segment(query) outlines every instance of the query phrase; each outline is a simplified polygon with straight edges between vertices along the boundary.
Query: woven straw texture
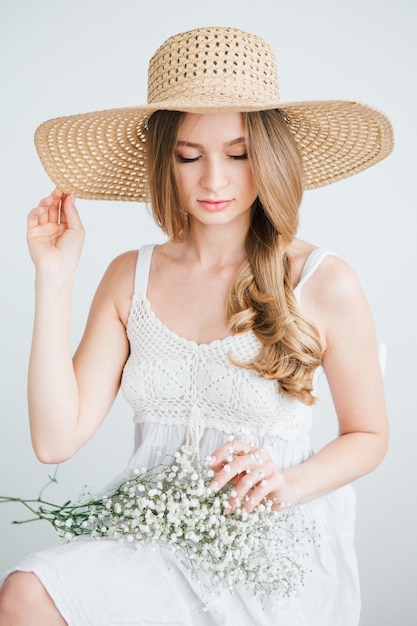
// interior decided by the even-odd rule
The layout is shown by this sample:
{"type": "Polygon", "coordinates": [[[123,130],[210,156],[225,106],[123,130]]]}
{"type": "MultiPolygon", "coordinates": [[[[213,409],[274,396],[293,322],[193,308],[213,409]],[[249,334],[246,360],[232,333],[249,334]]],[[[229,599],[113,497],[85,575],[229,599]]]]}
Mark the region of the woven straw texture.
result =
{"type": "Polygon", "coordinates": [[[35,144],[43,166],[54,183],[66,193],[75,193],[79,198],[97,199],[150,201],[146,171],[146,120],[155,110],[174,110],[199,113],[262,110],[278,108],[284,113],[303,159],[305,189],[319,187],[358,173],[386,157],[393,149],[393,133],[391,123],[384,114],[364,104],[347,101],[320,101],[285,103],[280,101],[276,61],[270,46],[259,37],[232,28],[215,27],[197,29],[171,37],[158,49],[150,60],[148,72],[148,104],[140,106],[95,112],[49,120],[38,128],[35,135],[35,144]]]}

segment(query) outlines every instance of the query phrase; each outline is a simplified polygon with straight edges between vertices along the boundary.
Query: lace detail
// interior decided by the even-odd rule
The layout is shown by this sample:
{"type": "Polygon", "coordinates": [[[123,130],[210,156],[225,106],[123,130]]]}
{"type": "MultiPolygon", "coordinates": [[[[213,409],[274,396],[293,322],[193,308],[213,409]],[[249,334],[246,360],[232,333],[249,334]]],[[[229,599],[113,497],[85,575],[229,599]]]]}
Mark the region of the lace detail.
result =
{"type": "Polygon", "coordinates": [[[148,300],[140,294],[134,294],[127,329],[131,352],[124,369],[122,384],[123,393],[134,409],[134,422],[139,423],[148,422],[188,426],[187,431],[201,434],[204,428],[213,428],[229,434],[249,436],[275,436],[287,440],[296,440],[304,431],[306,406],[298,401],[286,397],[279,393],[277,383],[263,378],[254,371],[233,366],[228,357],[229,352],[238,360],[247,361],[259,352],[260,344],[252,332],[241,333],[201,345],[183,338],[166,327],[155,315],[148,300]]]}
{"type": "MultiPolygon", "coordinates": [[[[199,344],[181,337],[167,327],[156,317],[146,296],[149,273],[154,245],[142,247],[138,257],[134,292],[127,328],[131,352],[123,372],[122,391],[134,410],[134,421],[138,424],[151,423],[186,427],[186,442],[191,454],[197,453],[199,442],[205,429],[212,428],[218,431],[244,438],[276,437],[288,441],[293,441],[307,435],[311,425],[311,409],[300,402],[282,395],[276,382],[261,377],[257,372],[237,367],[232,364],[228,355],[233,355],[236,360],[244,362],[252,359],[259,353],[260,344],[251,330],[205,344],[199,344]]],[[[300,302],[301,286],[307,281],[328,254],[334,253],[315,248],[306,261],[295,294],[300,302]]]]}

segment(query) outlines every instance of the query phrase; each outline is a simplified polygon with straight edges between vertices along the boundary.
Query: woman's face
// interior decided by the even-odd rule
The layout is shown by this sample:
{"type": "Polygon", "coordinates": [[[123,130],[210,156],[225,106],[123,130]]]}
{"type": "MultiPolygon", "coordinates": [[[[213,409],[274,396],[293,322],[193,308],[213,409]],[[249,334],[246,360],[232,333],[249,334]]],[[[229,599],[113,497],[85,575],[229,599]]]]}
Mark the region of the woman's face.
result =
{"type": "Polygon", "coordinates": [[[246,220],[249,227],[251,208],[257,195],[248,158],[244,124],[241,113],[222,113],[218,114],[186,114],[179,130],[175,152],[175,160],[179,189],[183,204],[183,208],[191,218],[205,225],[215,225],[226,224],[239,220],[246,220]]]}

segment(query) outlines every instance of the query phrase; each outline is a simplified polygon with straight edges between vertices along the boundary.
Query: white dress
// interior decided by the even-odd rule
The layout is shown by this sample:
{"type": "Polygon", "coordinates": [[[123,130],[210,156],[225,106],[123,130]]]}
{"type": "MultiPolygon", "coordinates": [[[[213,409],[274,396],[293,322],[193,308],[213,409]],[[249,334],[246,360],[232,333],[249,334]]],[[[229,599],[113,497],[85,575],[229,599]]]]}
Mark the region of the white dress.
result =
{"type": "MultiPolygon", "coordinates": [[[[267,608],[243,587],[230,594],[219,594],[208,603],[201,597],[201,589],[185,567],[167,549],[152,549],[145,544],[138,547],[112,540],[80,540],[30,555],[16,566],[13,571],[32,571],[40,578],[69,626],[163,625],[178,626],[356,626],[359,622],[360,599],[357,566],[353,542],[355,507],[355,495],[352,487],[348,486],[304,506],[309,518],[314,517],[320,541],[312,547],[307,575],[298,595],[267,608]]],[[[199,443],[201,458],[205,458],[233,435],[236,439],[251,442],[269,450],[279,468],[284,469],[303,462],[313,454],[310,443],[311,409],[300,402],[281,396],[275,382],[264,379],[255,372],[233,366],[227,356],[230,351],[237,359],[245,362],[259,352],[259,342],[251,331],[201,345],[180,337],[168,328],[156,317],[146,296],[153,246],[144,246],[139,253],[135,286],[127,330],[131,352],[124,369],[122,384],[123,393],[134,409],[135,446],[126,471],[136,467],[153,467],[159,463],[161,451],[172,455],[191,436],[199,443]]],[[[302,287],[328,253],[317,248],[309,256],[295,292],[299,301],[302,287]]]]}

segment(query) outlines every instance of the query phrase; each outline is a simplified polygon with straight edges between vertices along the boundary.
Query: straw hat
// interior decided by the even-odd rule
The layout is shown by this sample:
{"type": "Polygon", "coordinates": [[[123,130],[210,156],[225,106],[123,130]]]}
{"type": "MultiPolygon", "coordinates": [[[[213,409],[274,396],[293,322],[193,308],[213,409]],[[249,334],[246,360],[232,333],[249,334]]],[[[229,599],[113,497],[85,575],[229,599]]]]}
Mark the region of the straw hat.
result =
{"type": "Polygon", "coordinates": [[[309,189],[319,187],[362,171],[386,157],[393,149],[393,133],[391,124],[384,114],[364,104],[348,101],[313,101],[286,103],[280,102],[276,61],[270,46],[258,36],[227,27],[205,27],[178,34],[165,41],[150,60],[148,72],[148,99],[145,105],[94,112],[50,120],[42,124],[36,131],[35,144],[43,166],[54,183],[67,193],[75,193],[79,198],[149,201],[146,168],[146,120],[156,110],[174,110],[197,113],[264,110],[279,108],[284,114],[302,156],[304,167],[304,188],[309,189]]]}

